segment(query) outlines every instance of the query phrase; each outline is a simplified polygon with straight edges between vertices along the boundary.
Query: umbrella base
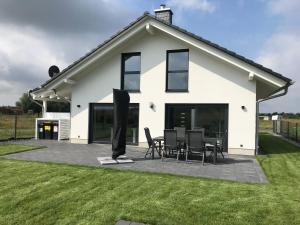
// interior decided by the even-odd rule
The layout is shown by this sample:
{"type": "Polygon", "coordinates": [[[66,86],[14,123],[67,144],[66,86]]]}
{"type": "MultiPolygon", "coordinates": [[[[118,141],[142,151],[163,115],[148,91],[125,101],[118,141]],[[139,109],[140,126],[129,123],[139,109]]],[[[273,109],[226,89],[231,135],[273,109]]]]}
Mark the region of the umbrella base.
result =
{"type": "Polygon", "coordinates": [[[131,163],[135,162],[133,160],[128,158],[124,155],[121,156],[116,159],[111,158],[113,157],[97,157],[98,162],[102,165],[107,165],[118,164],[131,163]]]}

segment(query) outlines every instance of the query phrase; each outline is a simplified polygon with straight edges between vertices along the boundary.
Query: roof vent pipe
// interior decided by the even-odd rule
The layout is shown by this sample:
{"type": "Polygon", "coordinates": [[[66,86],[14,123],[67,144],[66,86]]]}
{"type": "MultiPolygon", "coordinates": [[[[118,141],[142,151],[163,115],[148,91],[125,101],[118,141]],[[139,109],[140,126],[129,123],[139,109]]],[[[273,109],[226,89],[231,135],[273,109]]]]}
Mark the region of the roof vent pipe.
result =
{"type": "Polygon", "coordinates": [[[155,17],[160,20],[166,23],[171,24],[172,24],[172,19],[173,13],[171,9],[166,7],[166,5],[165,4],[161,4],[159,9],[154,10],[155,14],[155,17]]]}

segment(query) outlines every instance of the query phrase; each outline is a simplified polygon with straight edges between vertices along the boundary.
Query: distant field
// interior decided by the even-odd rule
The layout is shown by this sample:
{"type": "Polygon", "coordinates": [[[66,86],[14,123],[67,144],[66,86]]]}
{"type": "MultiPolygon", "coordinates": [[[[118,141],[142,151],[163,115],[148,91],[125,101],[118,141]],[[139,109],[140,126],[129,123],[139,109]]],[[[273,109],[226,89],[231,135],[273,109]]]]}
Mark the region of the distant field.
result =
{"type": "MultiPolygon", "coordinates": [[[[22,115],[18,115],[17,118],[17,130],[16,135],[17,133],[17,138],[27,138],[34,137],[35,127],[35,118],[39,117],[37,116],[39,115],[29,115],[26,114],[22,115]]],[[[5,139],[13,138],[15,130],[14,131],[15,123],[15,115],[6,115],[0,114],[0,140],[7,140],[5,139]]]]}
{"type": "Polygon", "coordinates": [[[259,120],[259,131],[272,131],[273,127],[273,125],[272,120],[264,121],[266,120],[259,120]]]}
{"type": "MultiPolygon", "coordinates": [[[[259,120],[259,130],[262,131],[266,131],[270,130],[270,132],[273,128],[273,124],[272,120],[264,121],[266,120],[259,120]]],[[[297,122],[298,124],[298,131],[300,128],[300,118],[298,119],[293,119],[283,118],[282,121],[285,121],[290,122],[290,126],[293,127],[294,127],[297,122]]]]}
{"type": "Polygon", "coordinates": [[[296,119],[285,119],[284,117],[283,121],[286,121],[294,123],[299,123],[300,125],[300,118],[296,119]]]}

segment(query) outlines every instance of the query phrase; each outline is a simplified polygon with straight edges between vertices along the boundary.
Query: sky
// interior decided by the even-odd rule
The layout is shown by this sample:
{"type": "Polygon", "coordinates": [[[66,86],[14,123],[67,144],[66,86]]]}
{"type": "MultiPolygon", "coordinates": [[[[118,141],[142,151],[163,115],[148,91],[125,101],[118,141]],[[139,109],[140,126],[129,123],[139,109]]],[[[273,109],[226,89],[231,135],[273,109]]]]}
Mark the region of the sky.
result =
{"type": "Polygon", "coordinates": [[[141,15],[146,11],[152,13],[163,2],[174,11],[173,24],[174,24],[264,65],[296,81],[294,85],[290,87],[289,92],[286,96],[262,103],[260,107],[260,112],[300,112],[300,48],[300,0],[172,0],[159,1],[154,0],[52,0],[0,0],[0,105],[14,105],[22,93],[39,86],[48,79],[48,68],[53,64],[57,65],[62,69],[69,65],[141,15]]]}

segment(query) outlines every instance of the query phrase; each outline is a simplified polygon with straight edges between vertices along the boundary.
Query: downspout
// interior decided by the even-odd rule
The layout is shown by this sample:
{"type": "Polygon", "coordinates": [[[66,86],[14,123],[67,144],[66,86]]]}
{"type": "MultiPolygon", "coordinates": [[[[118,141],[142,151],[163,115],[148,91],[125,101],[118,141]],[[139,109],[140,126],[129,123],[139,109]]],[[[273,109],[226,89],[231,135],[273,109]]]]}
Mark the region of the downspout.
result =
{"type": "Polygon", "coordinates": [[[256,128],[255,143],[256,145],[255,154],[258,155],[258,150],[259,148],[258,143],[259,135],[258,137],[259,129],[259,103],[272,99],[280,97],[286,95],[288,92],[289,85],[290,86],[296,82],[290,81],[292,82],[288,82],[286,85],[275,91],[275,93],[280,91],[283,90],[284,90],[283,92],[278,94],[272,95],[266,98],[256,101],[256,128]]]}

